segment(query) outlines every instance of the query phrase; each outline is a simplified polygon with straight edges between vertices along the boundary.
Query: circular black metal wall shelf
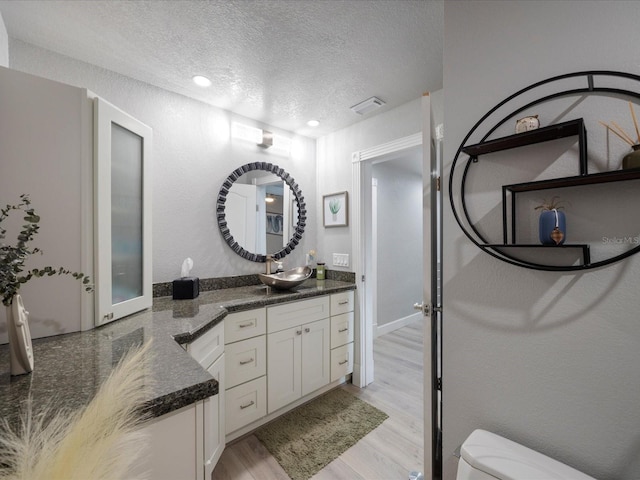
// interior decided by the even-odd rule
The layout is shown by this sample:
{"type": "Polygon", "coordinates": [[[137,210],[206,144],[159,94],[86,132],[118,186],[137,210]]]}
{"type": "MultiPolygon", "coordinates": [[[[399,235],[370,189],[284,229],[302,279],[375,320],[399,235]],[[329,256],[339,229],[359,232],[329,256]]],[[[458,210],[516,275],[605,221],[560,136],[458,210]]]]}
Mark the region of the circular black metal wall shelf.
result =
{"type": "Polygon", "coordinates": [[[496,130],[520,113],[534,106],[575,95],[602,95],[626,98],[640,99],[640,76],[622,72],[597,70],[571,73],[553,77],[532,84],[507,97],[486,113],[466,135],[458,148],[451,167],[449,182],[449,192],[450,202],[455,219],[466,236],[481,250],[502,261],[525,268],[548,271],[580,271],[606,266],[628,257],[640,251],[640,244],[624,252],[599,261],[591,262],[589,244],[551,246],[519,244],[515,243],[515,199],[518,192],[534,191],[552,188],[561,188],[640,179],[640,169],[626,170],[589,174],[587,163],[587,135],[582,118],[518,134],[487,140],[496,130]],[[571,136],[578,136],[580,174],[574,177],[567,177],[509,185],[503,185],[502,205],[503,215],[503,244],[488,242],[471,219],[465,197],[468,173],[472,164],[477,163],[480,155],[541,143],[571,136]],[[585,79],[585,87],[564,89],[543,96],[518,107],[504,116],[483,135],[479,143],[466,145],[470,138],[497,111],[526,93],[538,88],[573,78],[585,79]],[[575,249],[582,254],[583,264],[561,265],[550,265],[528,261],[518,257],[515,252],[521,248],[540,249],[575,249]],[[611,86],[596,86],[596,77],[615,78],[638,83],[639,91],[635,91],[611,86]],[[513,243],[508,243],[507,218],[507,192],[511,195],[512,233],[513,243]],[[456,169],[462,170],[459,186],[460,209],[456,208],[454,193],[454,180],[456,169]],[[461,157],[462,153],[467,155],[466,160],[461,157]]]}
{"type": "Polygon", "coordinates": [[[217,198],[216,211],[217,220],[220,231],[225,241],[232,249],[238,255],[250,261],[257,262],[265,262],[267,258],[265,254],[261,254],[250,252],[241,246],[233,237],[228,227],[225,210],[227,195],[234,182],[244,174],[255,170],[270,172],[281,178],[290,189],[298,205],[298,220],[295,226],[294,232],[287,245],[277,252],[270,255],[275,259],[280,259],[291,253],[298,244],[302,238],[306,224],[306,205],[301,191],[298,185],[295,181],[285,170],[274,164],[263,162],[253,162],[244,165],[234,170],[223,183],[217,198]]]}

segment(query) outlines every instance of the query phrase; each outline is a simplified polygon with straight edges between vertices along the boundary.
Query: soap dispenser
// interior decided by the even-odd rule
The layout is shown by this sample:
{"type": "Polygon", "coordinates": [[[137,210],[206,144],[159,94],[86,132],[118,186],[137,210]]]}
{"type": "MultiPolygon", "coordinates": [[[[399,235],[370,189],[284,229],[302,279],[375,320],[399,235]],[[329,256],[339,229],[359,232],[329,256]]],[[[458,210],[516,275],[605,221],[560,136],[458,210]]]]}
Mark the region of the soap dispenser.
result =
{"type": "Polygon", "coordinates": [[[276,269],[275,273],[279,273],[284,272],[283,262],[275,260],[274,262],[276,263],[276,269]]]}

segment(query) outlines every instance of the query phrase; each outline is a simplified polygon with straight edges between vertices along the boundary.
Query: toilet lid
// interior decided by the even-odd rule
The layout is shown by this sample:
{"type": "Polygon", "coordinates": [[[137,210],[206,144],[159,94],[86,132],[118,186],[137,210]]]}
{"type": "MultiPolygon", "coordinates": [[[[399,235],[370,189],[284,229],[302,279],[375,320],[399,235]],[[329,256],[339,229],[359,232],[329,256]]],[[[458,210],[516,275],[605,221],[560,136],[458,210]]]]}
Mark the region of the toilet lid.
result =
{"type": "Polygon", "coordinates": [[[461,457],[471,466],[476,469],[502,480],[596,480],[591,477],[551,458],[507,439],[487,431],[478,429],[473,432],[461,446],[461,457]]]}

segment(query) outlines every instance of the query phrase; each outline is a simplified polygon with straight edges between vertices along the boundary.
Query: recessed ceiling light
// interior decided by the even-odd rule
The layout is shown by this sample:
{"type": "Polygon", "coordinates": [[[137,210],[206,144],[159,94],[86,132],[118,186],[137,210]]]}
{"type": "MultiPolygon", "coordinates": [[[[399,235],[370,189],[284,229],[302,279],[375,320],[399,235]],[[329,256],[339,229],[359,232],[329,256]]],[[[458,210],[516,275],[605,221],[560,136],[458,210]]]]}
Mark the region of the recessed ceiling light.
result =
{"type": "Polygon", "coordinates": [[[317,120],[309,120],[307,123],[308,126],[311,127],[315,127],[319,126],[320,122],[317,120]]]}
{"type": "Polygon", "coordinates": [[[194,83],[199,86],[203,87],[207,87],[211,86],[212,82],[206,77],[199,75],[197,75],[193,77],[193,79],[194,83]]]}

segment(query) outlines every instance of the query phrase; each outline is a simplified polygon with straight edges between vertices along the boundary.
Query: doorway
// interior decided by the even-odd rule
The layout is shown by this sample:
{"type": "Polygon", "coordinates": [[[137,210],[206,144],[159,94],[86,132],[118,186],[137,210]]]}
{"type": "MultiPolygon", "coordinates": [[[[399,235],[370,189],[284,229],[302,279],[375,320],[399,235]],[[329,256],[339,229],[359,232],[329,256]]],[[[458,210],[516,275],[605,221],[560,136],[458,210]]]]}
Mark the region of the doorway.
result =
{"type": "Polygon", "coordinates": [[[421,320],[423,316],[412,307],[421,301],[423,295],[422,208],[423,182],[422,149],[419,145],[366,162],[363,167],[364,183],[368,190],[363,193],[368,200],[362,206],[366,232],[364,239],[365,257],[370,260],[365,263],[365,277],[370,279],[365,284],[364,294],[372,318],[374,339],[380,336],[421,320]]]}
{"type": "MultiPolygon", "coordinates": [[[[375,271],[372,276],[370,268],[372,258],[367,258],[366,237],[375,238],[372,234],[373,228],[380,229],[379,224],[369,227],[366,221],[364,205],[370,203],[368,199],[380,201],[380,195],[371,197],[371,184],[365,170],[375,163],[401,157],[401,153],[416,147],[420,148],[422,155],[423,184],[421,204],[422,208],[422,265],[423,271],[422,294],[414,306],[421,311],[424,340],[423,356],[424,468],[425,474],[436,480],[441,479],[441,350],[440,346],[442,310],[441,299],[437,290],[441,282],[440,273],[441,237],[440,228],[441,216],[439,212],[442,207],[440,185],[441,158],[437,154],[437,146],[442,142],[433,140],[442,137],[432,127],[430,94],[424,93],[422,100],[422,132],[352,153],[352,180],[353,204],[352,247],[358,297],[357,306],[358,320],[355,334],[358,338],[354,357],[353,384],[362,389],[374,381],[373,341],[374,333],[372,311],[374,303],[371,295],[366,293],[372,279],[380,278],[375,271]]],[[[396,241],[393,253],[402,255],[402,243],[396,241]]]]}

